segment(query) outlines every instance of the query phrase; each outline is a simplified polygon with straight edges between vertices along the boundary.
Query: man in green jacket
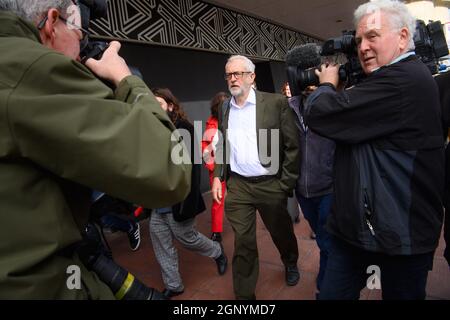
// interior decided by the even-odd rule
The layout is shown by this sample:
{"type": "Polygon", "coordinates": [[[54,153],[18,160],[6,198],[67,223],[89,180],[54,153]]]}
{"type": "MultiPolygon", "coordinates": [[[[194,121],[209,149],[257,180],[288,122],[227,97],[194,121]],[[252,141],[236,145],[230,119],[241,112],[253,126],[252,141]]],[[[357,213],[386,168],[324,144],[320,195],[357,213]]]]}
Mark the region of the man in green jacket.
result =
{"type": "Polygon", "coordinates": [[[191,165],[176,165],[171,159],[171,149],[180,149],[179,140],[172,138],[173,125],[143,81],[131,74],[126,63],[118,54],[120,43],[112,42],[100,61],[89,59],[85,66],[77,62],[82,31],[73,21],[73,4],[71,0],[0,0],[0,244],[0,299],[114,299],[112,291],[81,263],[73,248],[81,239],[81,231],[87,223],[92,189],[100,190],[112,196],[147,207],[163,207],[182,201],[189,192],[191,171],[191,165]],[[74,267],[80,270],[82,287],[78,289],[68,286],[68,279],[74,267]],[[117,86],[114,92],[96,78],[105,79],[117,86]]]}
{"type": "Polygon", "coordinates": [[[258,253],[256,234],[256,211],[257,209],[278,250],[285,268],[286,285],[292,286],[297,284],[300,276],[297,265],[298,255],[297,241],[294,233],[292,221],[287,210],[287,197],[291,195],[298,176],[299,160],[298,151],[299,147],[298,132],[295,122],[295,112],[288,107],[287,99],[283,96],[254,90],[252,86],[255,80],[255,65],[246,57],[238,55],[229,58],[225,66],[225,76],[232,99],[224,102],[219,111],[219,128],[224,137],[220,135],[215,157],[216,161],[212,191],[213,199],[219,203],[223,201],[222,181],[226,180],[227,194],[225,201],[225,212],[235,234],[235,245],[232,265],[234,292],[237,299],[256,299],[255,292],[259,271],[258,253]]]}

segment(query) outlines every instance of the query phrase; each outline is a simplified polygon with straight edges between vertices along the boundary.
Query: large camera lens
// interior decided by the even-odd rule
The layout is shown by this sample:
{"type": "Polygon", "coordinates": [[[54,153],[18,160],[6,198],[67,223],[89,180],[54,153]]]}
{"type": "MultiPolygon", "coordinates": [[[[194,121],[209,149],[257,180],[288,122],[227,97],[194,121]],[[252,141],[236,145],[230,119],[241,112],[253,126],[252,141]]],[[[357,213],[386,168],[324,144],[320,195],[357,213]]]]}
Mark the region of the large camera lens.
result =
{"type": "Polygon", "coordinates": [[[118,300],[165,300],[166,298],[158,291],[143,284],[130,273],[105,255],[107,250],[105,247],[104,240],[97,226],[92,223],[88,223],[84,233],[84,242],[78,249],[78,255],[88,269],[94,271],[103,282],[108,285],[118,300]]]}
{"type": "Polygon", "coordinates": [[[143,284],[131,274],[108,258],[102,255],[100,255],[93,264],[92,268],[103,282],[104,282],[111,288],[117,299],[122,300],[160,300],[165,299],[163,295],[156,290],[148,287],[143,284]]]}
{"type": "Polygon", "coordinates": [[[299,88],[303,91],[305,89],[309,86],[315,86],[319,85],[319,79],[315,73],[316,68],[311,68],[306,70],[302,70],[298,72],[298,84],[299,88]]]}

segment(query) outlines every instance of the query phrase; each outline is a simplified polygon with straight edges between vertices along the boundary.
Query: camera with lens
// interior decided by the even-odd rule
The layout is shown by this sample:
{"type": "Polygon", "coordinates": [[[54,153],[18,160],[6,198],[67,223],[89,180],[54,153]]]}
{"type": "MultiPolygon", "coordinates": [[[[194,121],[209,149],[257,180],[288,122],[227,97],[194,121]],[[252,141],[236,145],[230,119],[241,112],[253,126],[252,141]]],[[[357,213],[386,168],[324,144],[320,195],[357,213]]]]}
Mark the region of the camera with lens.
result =
{"type": "MultiPolygon", "coordinates": [[[[88,30],[90,25],[90,21],[99,18],[107,18],[107,0],[79,0],[78,5],[80,10],[81,20],[81,25],[84,30],[88,30]]],[[[80,57],[83,64],[88,58],[100,59],[103,53],[108,47],[108,43],[101,41],[91,41],[89,37],[85,37],[80,43],[80,57]]]]}
{"type": "Polygon", "coordinates": [[[339,66],[339,78],[340,82],[346,82],[347,86],[353,85],[360,81],[365,76],[359,61],[357,51],[355,40],[355,31],[344,31],[341,37],[330,39],[324,42],[322,46],[312,43],[306,44],[295,48],[288,52],[286,59],[288,81],[293,95],[300,95],[308,86],[317,86],[319,83],[319,79],[314,71],[322,64],[322,57],[341,54],[345,55],[347,62],[339,66]]]}
{"type": "MultiPolygon", "coordinates": [[[[88,30],[90,25],[90,21],[100,18],[106,18],[108,13],[107,8],[107,0],[79,0],[77,3],[80,9],[81,21],[81,25],[84,30],[88,30]]],[[[80,59],[83,64],[90,58],[99,60],[109,45],[106,41],[94,41],[87,36],[80,42],[80,59]]],[[[128,66],[132,74],[137,76],[143,80],[142,74],[138,68],[132,66],[128,66]]],[[[102,81],[107,85],[114,89],[113,85],[103,80],[102,81]]]]}
{"type": "MultiPolygon", "coordinates": [[[[339,78],[340,82],[345,82],[347,87],[353,86],[362,80],[366,76],[361,66],[358,56],[357,47],[355,39],[355,31],[344,31],[342,36],[325,41],[321,47],[315,44],[308,44],[294,48],[288,54],[286,58],[287,70],[287,78],[293,95],[300,95],[308,86],[319,85],[319,80],[314,71],[321,65],[321,57],[341,54],[345,55],[347,62],[339,67],[339,78]]],[[[415,51],[420,58],[428,67],[433,75],[438,72],[437,66],[439,58],[449,54],[442,26],[440,21],[432,22],[427,25],[421,20],[416,20],[416,30],[414,35],[415,51]]]]}
{"type": "Polygon", "coordinates": [[[90,222],[86,227],[83,233],[83,241],[77,251],[80,258],[85,265],[89,270],[94,271],[103,282],[108,285],[118,300],[167,300],[158,290],[146,286],[125,269],[115,263],[109,256],[110,251],[105,243],[105,240],[97,224],[90,222]]]}
{"type": "Polygon", "coordinates": [[[154,289],[146,286],[125,269],[115,263],[112,258],[112,254],[103,232],[101,218],[106,214],[130,214],[134,210],[134,205],[122,200],[107,195],[101,192],[94,191],[92,196],[93,202],[90,209],[90,213],[89,222],[83,231],[83,240],[77,248],[78,255],[84,264],[89,270],[94,271],[101,280],[110,287],[117,299],[130,300],[162,300],[166,299],[161,293],[154,289]]]}

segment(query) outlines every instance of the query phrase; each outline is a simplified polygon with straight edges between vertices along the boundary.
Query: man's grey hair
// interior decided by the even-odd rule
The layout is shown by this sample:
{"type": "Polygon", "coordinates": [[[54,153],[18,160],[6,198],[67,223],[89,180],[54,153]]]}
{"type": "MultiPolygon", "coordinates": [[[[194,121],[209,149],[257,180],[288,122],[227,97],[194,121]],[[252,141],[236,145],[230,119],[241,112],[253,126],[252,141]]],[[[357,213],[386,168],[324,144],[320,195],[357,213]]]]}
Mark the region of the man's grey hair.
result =
{"type": "Polygon", "coordinates": [[[0,0],[0,10],[4,11],[8,11],[13,13],[33,23],[37,23],[39,19],[43,18],[49,9],[54,8],[58,9],[61,13],[65,14],[70,6],[74,3],[70,0],[0,0]]]}
{"type": "Polygon", "coordinates": [[[355,10],[354,15],[354,24],[357,29],[359,23],[364,16],[372,14],[378,12],[382,12],[386,14],[390,22],[391,26],[394,30],[399,30],[405,27],[409,30],[410,38],[408,48],[411,50],[415,48],[413,39],[415,31],[416,24],[416,20],[412,15],[408,8],[404,3],[394,0],[375,0],[361,5],[355,10]]]}
{"type": "Polygon", "coordinates": [[[235,60],[241,60],[245,62],[247,71],[246,69],[245,71],[255,72],[255,66],[253,62],[248,58],[244,56],[240,55],[233,55],[228,59],[226,64],[227,64],[235,60]]]}

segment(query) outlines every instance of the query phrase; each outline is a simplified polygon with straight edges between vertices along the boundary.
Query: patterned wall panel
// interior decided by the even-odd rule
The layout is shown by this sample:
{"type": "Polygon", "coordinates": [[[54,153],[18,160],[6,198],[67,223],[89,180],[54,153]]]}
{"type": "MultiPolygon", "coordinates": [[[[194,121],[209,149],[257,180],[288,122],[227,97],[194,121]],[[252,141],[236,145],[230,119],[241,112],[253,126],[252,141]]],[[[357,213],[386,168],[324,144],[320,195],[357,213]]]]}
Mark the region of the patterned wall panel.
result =
{"type": "Polygon", "coordinates": [[[309,42],[320,42],[319,40],[268,22],[197,0],[109,0],[108,7],[108,18],[100,19],[91,24],[91,30],[95,35],[104,36],[126,40],[135,40],[155,44],[196,49],[200,49],[231,54],[244,54],[249,56],[283,61],[287,51],[295,46],[309,42]]]}

